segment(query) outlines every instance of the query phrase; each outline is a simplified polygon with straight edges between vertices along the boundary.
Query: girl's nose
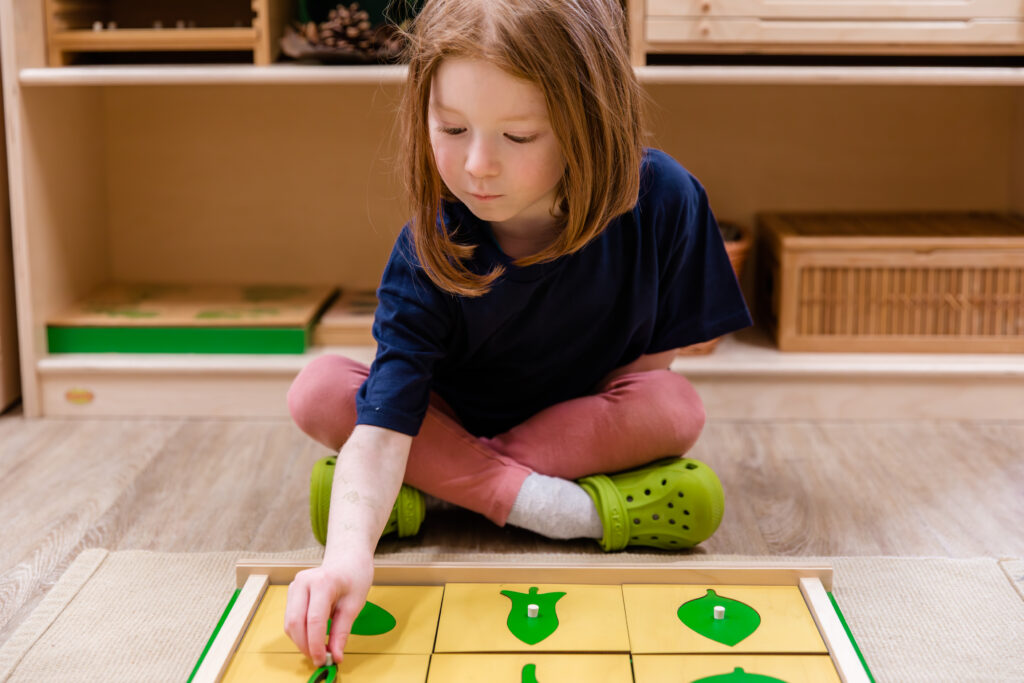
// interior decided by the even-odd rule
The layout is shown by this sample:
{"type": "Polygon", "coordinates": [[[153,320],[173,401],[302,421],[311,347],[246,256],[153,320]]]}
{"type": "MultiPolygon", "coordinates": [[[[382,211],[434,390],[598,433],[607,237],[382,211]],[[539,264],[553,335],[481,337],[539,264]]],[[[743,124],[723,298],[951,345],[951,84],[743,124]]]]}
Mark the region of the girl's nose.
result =
{"type": "Polygon", "coordinates": [[[478,137],[469,146],[465,163],[465,169],[467,173],[475,177],[487,177],[496,175],[499,167],[497,157],[494,150],[490,147],[487,141],[483,140],[478,137]]]}

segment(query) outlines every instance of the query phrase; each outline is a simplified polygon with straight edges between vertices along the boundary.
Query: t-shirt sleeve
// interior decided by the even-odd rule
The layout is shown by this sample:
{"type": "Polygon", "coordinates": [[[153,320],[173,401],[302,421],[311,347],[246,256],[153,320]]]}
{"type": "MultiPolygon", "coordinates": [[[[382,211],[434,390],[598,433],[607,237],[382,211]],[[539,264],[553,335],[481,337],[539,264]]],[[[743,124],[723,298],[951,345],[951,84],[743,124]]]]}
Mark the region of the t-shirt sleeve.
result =
{"type": "Polygon", "coordinates": [[[656,221],[655,232],[659,250],[659,274],[656,324],[647,353],[656,353],[709,340],[753,324],[706,193],[699,182],[681,166],[663,154],[659,161],[650,165],[649,172],[656,175],[648,191],[648,215],[656,221]]]}
{"type": "Polygon", "coordinates": [[[411,234],[407,225],[397,240],[382,276],[373,328],[373,334],[379,346],[368,376],[358,392],[356,401],[357,423],[385,427],[414,437],[418,432],[428,406],[435,364],[444,356],[451,327],[452,308],[447,296],[431,282],[419,265],[415,255],[411,234]]]}

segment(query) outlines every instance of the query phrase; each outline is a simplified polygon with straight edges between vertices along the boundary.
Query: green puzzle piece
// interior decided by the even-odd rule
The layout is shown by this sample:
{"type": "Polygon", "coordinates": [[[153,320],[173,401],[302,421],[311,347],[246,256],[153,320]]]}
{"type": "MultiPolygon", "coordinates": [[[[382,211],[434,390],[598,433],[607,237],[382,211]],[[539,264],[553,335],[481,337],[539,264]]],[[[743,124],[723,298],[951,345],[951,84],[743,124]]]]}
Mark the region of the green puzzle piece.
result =
{"type": "Polygon", "coordinates": [[[531,587],[528,593],[522,593],[506,590],[499,591],[513,602],[507,620],[507,626],[514,636],[523,642],[532,645],[544,640],[556,630],[559,624],[554,604],[566,593],[557,592],[538,594],[538,587],[531,587]],[[538,605],[538,616],[530,618],[527,614],[527,607],[530,603],[538,605]]]}
{"type": "Polygon", "coordinates": [[[364,635],[369,636],[380,635],[393,629],[396,625],[396,619],[386,610],[371,602],[367,601],[357,617],[353,623],[351,633],[355,635],[364,635]]]}
{"type": "Polygon", "coordinates": [[[333,665],[324,665],[315,670],[306,683],[334,683],[337,676],[337,665],[331,664],[333,665]]]}
{"type": "MultiPolygon", "coordinates": [[[[367,601],[353,623],[350,633],[354,635],[364,635],[369,636],[380,635],[393,629],[397,623],[394,617],[386,610],[371,602],[367,601]]],[[[328,636],[331,631],[332,620],[328,619],[327,632],[328,636]]]]}
{"type": "Polygon", "coordinates": [[[708,638],[729,646],[735,645],[753,633],[759,627],[761,619],[756,610],[742,602],[717,595],[713,589],[708,589],[705,596],[687,602],[680,606],[676,615],[687,627],[708,638]],[[725,618],[718,620],[714,619],[714,606],[725,606],[725,618]]]}
{"type": "Polygon", "coordinates": [[[736,667],[733,672],[725,674],[715,675],[699,679],[691,683],[787,683],[781,679],[769,676],[745,672],[741,667],[736,667]]]}
{"type": "Polygon", "coordinates": [[[528,664],[523,667],[521,675],[521,683],[538,683],[536,676],[536,664],[528,664]]]}

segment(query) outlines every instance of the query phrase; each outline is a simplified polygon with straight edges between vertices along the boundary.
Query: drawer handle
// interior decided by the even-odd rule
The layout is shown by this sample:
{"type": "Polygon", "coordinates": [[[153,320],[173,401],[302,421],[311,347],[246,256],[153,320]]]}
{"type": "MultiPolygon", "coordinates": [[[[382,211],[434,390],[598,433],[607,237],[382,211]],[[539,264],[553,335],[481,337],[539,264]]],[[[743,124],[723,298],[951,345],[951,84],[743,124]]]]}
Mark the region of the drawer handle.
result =
{"type": "Polygon", "coordinates": [[[700,5],[700,10],[705,13],[709,13],[711,9],[711,4],[710,0],[703,0],[700,5]]]}

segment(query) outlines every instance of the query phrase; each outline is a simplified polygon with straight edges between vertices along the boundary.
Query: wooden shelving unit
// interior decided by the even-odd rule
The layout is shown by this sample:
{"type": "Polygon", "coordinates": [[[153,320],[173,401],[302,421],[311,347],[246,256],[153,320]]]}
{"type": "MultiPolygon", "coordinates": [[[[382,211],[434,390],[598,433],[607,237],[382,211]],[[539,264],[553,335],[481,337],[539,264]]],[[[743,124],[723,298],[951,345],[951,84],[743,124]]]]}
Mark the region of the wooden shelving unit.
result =
{"type": "Polygon", "coordinates": [[[294,4],[288,0],[234,0],[214,2],[127,2],[119,0],[42,0],[45,10],[46,41],[49,67],[62,66],[91,53],[183,53],[194,52],[249,53],[252,63],[263,65],[271,64],[280,52],[278,42],[294,10],[294,4]]]}
{"type": "MultiPolygon", "coordinates": [[[[82,355],[46,353],[45,320],[104,281],[139,281],[192,283],[333,284],[355,289],[374,288],[394,238],[406,219],[394,170],[394,114],[405,72],[402,67],[224,66],[104,66],[47,68],[43,3],[0,0],[0,22],[25,415],[183,415],[286,416],[286,388],[300,367],[326,348],[291,357],[82,355]]],[[[750,225],[759,210],[1024,211],[1024,69],[1013,67],[899,67],[637,66],[651,102],[651,142],[679,159],[704,182],[719,218],[750,225]]],[[[696,383],[713,418],[914,417],[1001,419],[1020,417],[1019,396],[1024,384],[1024,355],[782,354],[754,332],[728,338],[709,356],[677,359],[674,367],[696,383]]],[[[372,358],[371,347],[340,349],[361,360],[372,358]]]]}
{"type": "MultiPolygon", "coordinates": [[[[7,409],[20,393],[18,347],[16,324],[13,266],[11,255],[11,228],[9,206],[6,140],[0,137],[0,413],[7,409]]],[[[2,130],[2,120],[4,112],[4,103],[0,98],[0,130],[2,130]]]]}

